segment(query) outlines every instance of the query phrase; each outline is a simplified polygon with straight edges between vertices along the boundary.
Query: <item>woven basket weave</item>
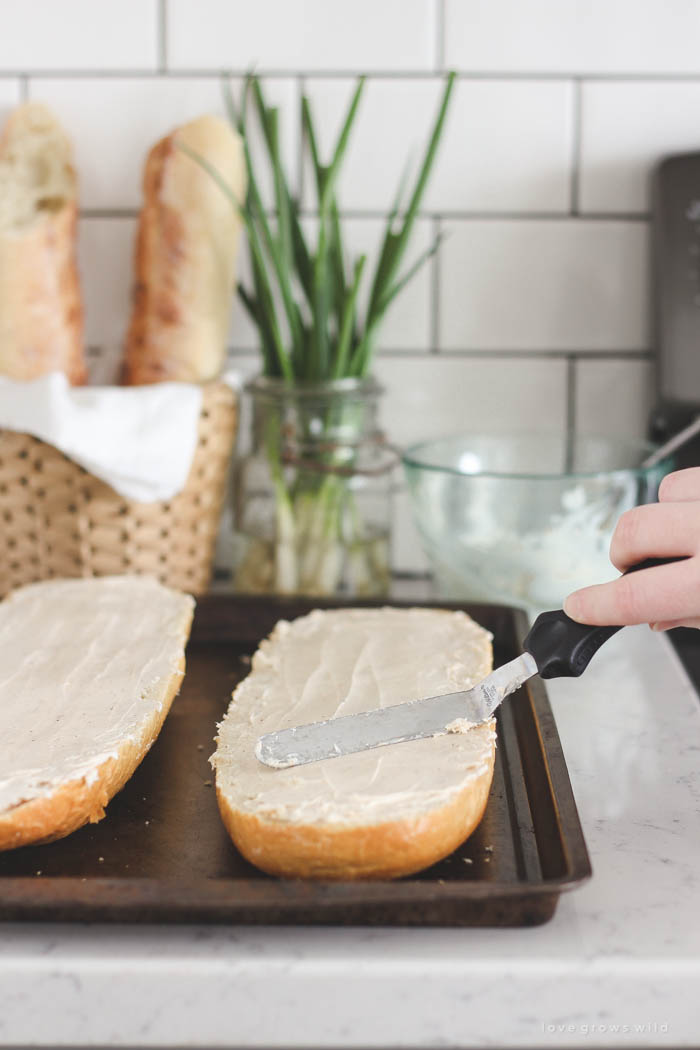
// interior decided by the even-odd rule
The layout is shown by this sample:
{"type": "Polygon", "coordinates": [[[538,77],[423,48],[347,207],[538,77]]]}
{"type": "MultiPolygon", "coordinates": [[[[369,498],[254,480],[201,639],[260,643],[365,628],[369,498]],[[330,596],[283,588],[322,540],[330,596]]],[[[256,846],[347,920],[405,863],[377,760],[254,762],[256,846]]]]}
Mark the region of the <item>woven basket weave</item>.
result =
{"type": "Polygon", "coordinates": [[[198,594],[208,588],[227,470],[236,429],[236,397],[229,387],[216,383],[205,386],[195,455],[185,488],[169,501],[144,504],[128,501],[53,447],[27,434],[0,430],[0,597],[19,585],[55,577],[77,577],[132,573],[154,575],[164,584],[198,594]]]}

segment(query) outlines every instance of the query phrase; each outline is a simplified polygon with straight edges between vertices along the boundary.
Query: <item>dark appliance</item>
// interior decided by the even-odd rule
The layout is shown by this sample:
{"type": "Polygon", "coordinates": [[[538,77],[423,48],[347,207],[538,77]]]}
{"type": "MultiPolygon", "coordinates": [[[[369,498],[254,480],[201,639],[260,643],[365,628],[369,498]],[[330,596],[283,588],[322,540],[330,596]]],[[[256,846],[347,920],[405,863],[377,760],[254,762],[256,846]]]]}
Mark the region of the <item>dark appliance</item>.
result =
{"type": "MultiPolygon", "coordinates": [[[[650,424],[650,438],[662,443],[694,420],[700,412],[700,152],[665,157],[653,172],[652,213],[654,345],[656,363],[656,398],[650,424]]],[[[675,457],[678,468],[700,465],[700,435],[677,452],[675,457]]]]}
{"type": "MultiPolygon", "coordinates": [[[[650,438],[657,442],[665,442],[700,415],[700,152],[665,157],[653,172],[652,220],[654,345],[656,364],[656,399],[650,422],[650,438]]],[[[700,632],[694,629],[680,628],[670,632],[673,643],[690,677],[700,692],[700,632]]],[[[677,469],[700,465],[700,434],[674,453],[677,469]]]]}

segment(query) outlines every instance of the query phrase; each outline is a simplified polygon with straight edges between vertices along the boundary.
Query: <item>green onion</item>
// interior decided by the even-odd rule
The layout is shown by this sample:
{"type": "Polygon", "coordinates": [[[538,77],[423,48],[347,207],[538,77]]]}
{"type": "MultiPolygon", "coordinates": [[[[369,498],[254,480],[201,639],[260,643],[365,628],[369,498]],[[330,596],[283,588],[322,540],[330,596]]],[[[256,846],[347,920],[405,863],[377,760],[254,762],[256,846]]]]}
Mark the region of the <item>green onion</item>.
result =
{"type": "MultiPolygon", "coordinates": [[[[206,159],[184,146],[179,147],[207,171],[239,214],[247,232],[253,287],[238,286],[239,296],[259,334],[264,376],[281,378],[288,385],[367,377],[371,369],[377,333],[389,307],[440,245],[440,236],[409,265],[405,265],[406,253],[437,152],[455,80],[454,73],[446,78],[442,97],[418,172],[408,195],[408,168],[404,173],[386,222],[380,248],[365,296],[362,282],[369,268],[365,254],[351,260],[345,246],[342,218],[336,190],[366,82],[359,77],[327,164],[322,158],[310,100],[301,98],[304,161],[308,156],[316,190],[316,228],[313,242],[302,219],[300,202],[292,193],[281,155],[278,110],[267,104],[259,78],[247,75],[239,106],[232,97],[229,80],[224,81],[224,100],[229,120],[242,136],[248,184],[245,202],[237,200],[225,181],[206,159]],[[264,158],[253,163],[248,132],[253,119],[262,133],[264,158]],[[260,188],[263,171],[273,186],[274,202],[269,210],[263,202],[260,188]]],[[[247,550],[235,577],[244,590],[270,586],[279,593],[335,594],[348,565],[359,593],[371,593],[374,579],[388,579],[388,561],[380,555],[380,541],[364,521],[357,493],[346,472],[353,467],[364,424],[364,407],[356,401],[344,405],[341,398],[320,412],[322,434],[300,412],[300,438],[307,448],[317,447],[318,470],[299,464],[292,470],[282,453],[285,405],[267,405],[264,429],[264,453],[269,472],[274,521],[272,541],[257,534],[248,538],[247,550]],[[347,447],[336,444],[338,432],[352,434],[347,447]]]]}
{"type": "Polygon", "coordinates": [[[359,77],[328,164],[322,162],[310,100],[304,96],[300,99],[303,142],[314,175],[318,216],[314,247],[303,227],[300,204],[291,191],[280,150],[278,109],[267,104],[259,77],[247,75],[240,107],[235,104],[228,79],[224,79],[224,100],[229,120],[242,136],[249,186],[245,202],[237,201],[219,173],[203,158],[185,146],[180,147],[209,173],[240,214],[248,236],[253,288],[238,287],[239,296],[259,334],[264,374],[284,378],[287,382],[321,381],[351,376],[362,378],[370,372],[378,330],[389,306],[439,247],[440,236],[408,267],[402,266],[437,153],[456,76],[448,74],[436,116],[405,210],[401,210],[408,176],[404,173],[385,228],[362,317],[358,307],[366,260],[363,255],[352,261],[349,271],[336,188],[365,86],[365,77],[359,77]],[[259,183],[264,161],[253,163],[249,145],[250,100],[265,146],[265,159],[274,189],[274,223],[263,202],[259,183]]]}

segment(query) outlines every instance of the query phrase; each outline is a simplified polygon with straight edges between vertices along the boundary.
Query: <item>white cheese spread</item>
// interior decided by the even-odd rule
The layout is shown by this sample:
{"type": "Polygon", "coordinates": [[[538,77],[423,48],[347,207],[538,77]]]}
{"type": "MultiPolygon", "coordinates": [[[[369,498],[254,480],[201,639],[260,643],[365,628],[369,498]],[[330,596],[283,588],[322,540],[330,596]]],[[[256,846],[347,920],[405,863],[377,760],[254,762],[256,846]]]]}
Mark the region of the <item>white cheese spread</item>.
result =
{"type": "Polygon", "coordinates": [[[494,722],[462,732],[397,744],[288,769],[274,770],[258,762],[253,750],[260,735],[280,729],[470,688],[491,671],[490,634],[463,613],[419,608],[405,609],[387,608],[316,611],[291,623],[282,620],[253,657],[252,672],[237,688],[227,714],[219,728],[218,747],[211,761],[217,772],[217,785],[234,809],[289,823],[312,824],[370,824],[392,821],[442,806],[489,766],[495,738],[494,722]]]}
{"type": "Polygon", "coordinates": [[[46,581],[24,587],[0,603],[0,813],[36,797],[48,795],[60,784],[83,777],[90,784],[98,778],[100,765],[116,754],[121,741],[135,737],[155,711],[162,707],[169,680],[177,669],[183,651],[193,598],[166,588],[146,576],[46,581]]]}

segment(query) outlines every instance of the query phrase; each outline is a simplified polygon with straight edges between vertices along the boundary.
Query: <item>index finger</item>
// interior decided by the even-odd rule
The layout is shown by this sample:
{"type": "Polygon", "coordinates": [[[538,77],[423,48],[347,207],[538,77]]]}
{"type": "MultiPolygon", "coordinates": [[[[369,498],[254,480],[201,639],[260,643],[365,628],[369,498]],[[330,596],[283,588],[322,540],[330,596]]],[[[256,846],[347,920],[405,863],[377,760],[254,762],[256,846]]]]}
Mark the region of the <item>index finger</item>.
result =
{"type": "Polygon", "coordinates": [[[658,495],[659,502],[683,502],[700,500],[700,466],[676,471],[665,476],[661,482],[658,495]]]}
{"type": "Polygon", "coordinates": [[[590,625],[623,625],[684,620],[697,616],[700,608],[700,571],[697,558],[691,558],[684,561],[643,570],[622,576],[611,582],[584,588],[569,595],[564,604],[564,610],[573,620],[590,625]]]}

